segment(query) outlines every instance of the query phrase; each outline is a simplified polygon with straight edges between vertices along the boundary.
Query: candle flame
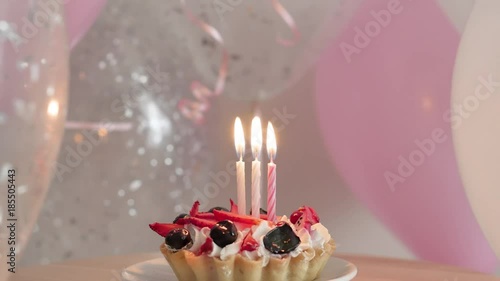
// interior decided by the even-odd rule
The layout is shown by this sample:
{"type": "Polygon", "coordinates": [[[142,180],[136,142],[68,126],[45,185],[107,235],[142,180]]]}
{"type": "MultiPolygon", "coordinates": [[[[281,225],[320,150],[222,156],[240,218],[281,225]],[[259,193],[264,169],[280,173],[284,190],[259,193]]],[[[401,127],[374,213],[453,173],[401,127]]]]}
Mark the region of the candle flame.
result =
{"type": "Polygon", "coordinates": [[[276,156],[277,150],[277,145],[275,132],[273,126],[271,122],[268,122],[267,131],[267,139],[266,143],[268,155],[271,161],[272,162],[273,162],[276,156]]]}
{"type": "Polygon", "coordinates": [[[234,126],[234,135],[235,147],[238,157],[242,160],[245,148],[245,141],[243,128],[241,120],[238,116],[236,118],[234,126]]]}
{"type": "Polygon", "coordinates": [[[262,144],[262,127],[260,118],[256,116],[256,117],[253,118],[251,128],[251,142],[252,152],[255,159],[257,159],[261,152],[262,144]]]}

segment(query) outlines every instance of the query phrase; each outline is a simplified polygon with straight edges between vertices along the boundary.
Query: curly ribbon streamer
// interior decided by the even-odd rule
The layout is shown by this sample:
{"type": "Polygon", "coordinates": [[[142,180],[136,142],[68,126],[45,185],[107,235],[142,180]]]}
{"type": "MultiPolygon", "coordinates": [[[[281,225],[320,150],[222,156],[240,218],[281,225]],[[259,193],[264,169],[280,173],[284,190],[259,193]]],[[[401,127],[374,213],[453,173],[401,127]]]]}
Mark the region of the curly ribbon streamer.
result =
{"type": "MultiPolygon", "coordinates": [[[[222,36],[218,30],[214,27],[205,22],[191,12],[187,7],[186,0],[180,0],[182,6],[185,14],[192,22],[200,28],[218,43],[222,48],[222,58],[214,91],[212,90],[198,81],[193,81],[191,84],[191,91],[196,100],[185,99],[181,99],[178,104],[178,107],[181,113],[187,118],[198,124],[202,124],[204,121],[204,114],[210,109],[210,98],[219,95],[223,92],[228,72],[229,54],[224,44],[222,36]]],[[[271,0],[275,10],[282,18],[292,31],[293,35],[293,39],[285,39],[278,37],[277,42],[282,45],[288,47],[296,45],[300,39],[301,35],[293,18],[284,7],[279,0],[271,0]]]]}
{"type": "Polygon", "coordinates": [[[204,114],[210,107],[210,103],[209,99],[214,96],[218,96],[223,92],[225,85],[228,70],[229,54],[224,45],[222,37],[219,31],[215,28],[194,15],[187,7],[186,0],[180,0],[186,15],[193,23],[199,27],[218,43],[222,46],[222,57],[217,80],[214,91],[212,90],[198,81],[193,81],[191,84],[191,92],[197,100],[181,99],[179,102],[178,107],[180,111],[186,118],[190,119],[198,124],[204,123],[204,114]]]}
{"type": "Polygon", "coordinates": [[[294,19],[293,18],[280,2],[279,0],[271,0],[273,6],[275,10],[282,18],[291,30],[293,34],[293,38],[291,39],[285,39],[278,37],[277,40],[278,43],[284,46],[289,47],[296,45],[299,40],[300,42],[300,39],[301,35],[297,26],[294,19]]]}

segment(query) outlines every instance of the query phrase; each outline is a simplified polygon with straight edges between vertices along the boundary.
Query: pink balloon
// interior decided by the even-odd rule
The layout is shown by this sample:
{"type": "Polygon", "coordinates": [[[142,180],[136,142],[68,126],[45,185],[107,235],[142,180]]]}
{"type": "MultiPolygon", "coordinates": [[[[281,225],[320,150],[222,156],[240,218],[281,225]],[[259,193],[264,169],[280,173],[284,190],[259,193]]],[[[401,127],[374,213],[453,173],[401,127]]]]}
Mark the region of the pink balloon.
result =
{"type": "Polygon", "coordinates": [[[326,144],[337,167],[357,196],[419,257],[426,260],[460,266],[484,272],[492,272],[496,264],[496,257],[482,234],[469,205],[458,172],[451,137],[451,126],[449,118],[450,88],[455,56],[459,40],[459,35],[435,2],[430,0],[408,1],[389,0],[385,1],[366,1],[343,32],[329,49],[319,63],[317,79],[317,102],[318,116],[326,144]]]}
{"type": "Polygon", "coordinates": [[[89,29],[97,18],[100,12],[106,3],[106,0],[72,0],[65,3],[66,17],[66,22],[68,31],[69,41],[71,48],[72,48],[76,45],[89,29]]]}

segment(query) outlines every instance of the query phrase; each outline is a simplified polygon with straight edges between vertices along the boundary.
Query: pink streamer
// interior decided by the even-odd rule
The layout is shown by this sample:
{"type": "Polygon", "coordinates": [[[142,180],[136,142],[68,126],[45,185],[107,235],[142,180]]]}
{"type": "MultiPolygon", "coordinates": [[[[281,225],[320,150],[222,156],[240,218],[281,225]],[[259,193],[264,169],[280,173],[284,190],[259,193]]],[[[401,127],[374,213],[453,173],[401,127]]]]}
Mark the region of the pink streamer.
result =
{"type": "Polygon", "coordinates": [[[210,109],[210,99],[211,97],[220,95],[224,90],[228,69],[229,55],[226,49],[220,32],[215,28],[194,15],[188,8],[185,0],[181,0],[181,3],[184,9],[185,14],[193,23],[199,27],[222,46],[222,58],[218,76],[214,90],[212,90],[198,81],[193,81],[191,84],[191,91],[196,100],[184,99],[180,99],[178,106],[182,114],[187,118],[198,124],[202,124],[204,121],[204,113],[210,109]]]}
{"type": "Polygon", "coordinates": [[[301,35],[296,24],[294,19],[293,18],[280,2],[279,0],[271,0],[273,6],[275,10],[282,18],[287,25],[291,30],[293,34],[293,38],[291,39],[285,39],[278,37],[277,40],[278,43],[284,46],[289,47],[296,45],[300,39],[301,35]]]}

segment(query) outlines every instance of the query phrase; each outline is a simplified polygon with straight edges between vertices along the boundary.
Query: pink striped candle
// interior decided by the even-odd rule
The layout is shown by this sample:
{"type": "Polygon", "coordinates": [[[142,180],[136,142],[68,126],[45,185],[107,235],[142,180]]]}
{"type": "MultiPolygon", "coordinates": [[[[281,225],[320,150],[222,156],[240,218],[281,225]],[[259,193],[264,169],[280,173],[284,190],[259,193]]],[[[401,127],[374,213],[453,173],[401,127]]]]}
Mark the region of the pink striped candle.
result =
{"type": "Polygon", "coordinates": [[[267,133],[267,139],[266,143],[268,154],[270,161],[268,164],[268,188],[267,193],[268,195],[267,200],[268,216],[268,220],[275,222],[276,220],[276,165],[274,162],[276,155],[277,149],[276,138],[273,126],[272,126],[271,122],[268,122],[267,133]]]}

